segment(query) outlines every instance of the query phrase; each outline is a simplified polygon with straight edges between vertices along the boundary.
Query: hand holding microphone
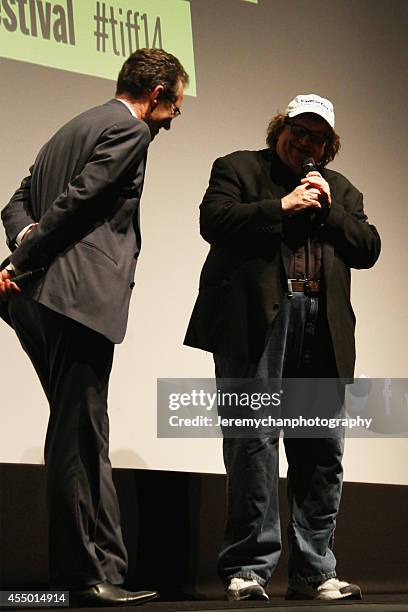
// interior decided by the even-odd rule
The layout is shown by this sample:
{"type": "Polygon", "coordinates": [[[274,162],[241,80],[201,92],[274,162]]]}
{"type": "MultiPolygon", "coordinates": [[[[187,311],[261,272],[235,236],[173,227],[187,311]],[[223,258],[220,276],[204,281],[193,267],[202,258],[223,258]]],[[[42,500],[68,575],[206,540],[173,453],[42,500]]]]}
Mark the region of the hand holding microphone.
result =
{"type": "Polygon", "coordinates": [[[314,159],[312,158],[306,158],[302,164],[303,172],[303,177],[299,185],[290,193],[281,200],[283,214],[295,214],[308,209],[311,210],[319,209],[315,214],[319,213],[319,222],[324,222],[322,215],[322,209],[328,210],[331,204],[331,196],[329,184],[327,182],[317,170],[314,159]]]}
{"type": "MultiPolygon", "coordinates": [[[[42,277],[46,271],[44,267],[38,268],[21,273],[15,270],[8,256],[0,265],[0,301],[7,301],[20,294],[25,287],[42,277]]],[[[33,223],[22,231],[16,241],[17,246],[34,230],[38,223],[33,223]]]]}
{"type": "MultiPolygon", "coordinates": [[[[303,211],[307,209],[313,209],[322,207],[319,201],[321,193],[319,187],[311,185],[308,179],[303,178],[300,184],[290,193],[281,200],[283,214],[295,214],[303,211]]],[[[313,158],[307,158],[303,164],[303,177],[304,177],[311,172],[315,172],[317,174],[313,158]]]]}
{"type": "Polygon", "coordinates": [[[309,157],[304,160],[302,165],[303,173],[303,177],[300,184],[310,186],[310,188],[318,189],[320,193],[319,202],[322,208],[329,208],[331,204],[331,197],[330,186],[318,171],[313,158],[309,157]]]}
{"type": "Polygon", "coordinates": [[[7,301],[15,297],[21,293],[21,289],[14,283],[12,275],[9,271],[4,269],[0,271],[0,301],[7,301]]]}

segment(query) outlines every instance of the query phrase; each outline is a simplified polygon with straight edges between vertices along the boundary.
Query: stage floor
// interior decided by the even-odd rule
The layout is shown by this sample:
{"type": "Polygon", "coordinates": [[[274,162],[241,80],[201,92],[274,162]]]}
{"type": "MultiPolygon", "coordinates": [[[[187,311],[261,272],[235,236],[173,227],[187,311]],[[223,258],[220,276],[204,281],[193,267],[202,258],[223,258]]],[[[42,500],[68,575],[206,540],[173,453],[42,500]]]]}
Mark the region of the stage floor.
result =
{"type": "Polygon", "coordinates": [[[337,612],[408,612],[408,595],[387,594],[366,596],[360,601],[350,601],[346,600],[326,603],[311,601],[287,601],[281,597],[272,597],[269,602],[223,602],[219,601],[183,602],[153,602],[137,608],[142,611],[147,612],[228,612],[232,610],[239,610],[243,612],[249,610],[253,612],[260,610],[271,609],[275,612],[306,612],[318,609],[322,612],[330,611],[337,612]]]}
{"type": "MultiPolygon", "coordinates": [[[[123,612],[217,612],[227,612],[235,610],[255,612],[259,610],[271,609],[275,612],[311,612],[318,609],[322,612],[408,612],[408,594],[387,594],[385,595],[366,595],[362,601],[352,601],[348,600],[330,602],[300,601],[287,601],[280,597],[272,597],[269,602],[258,602],[254,601],[248,602],[204,601],[182,601],[174,602],[159,601],[135,607],[123,606],[116,608],[97,608],[100,612],[117,609],[123,612]]],[[[69,608],[69,610],[81,610],[81,612],[94,612],[96,608],[69,608]]],[[[57,610],[61,611],[68,608],[45,608],[50,612],[57,610]]],[[[16,610],[24,610],[28,612],[33,608],[12,608],[16,610]]]]}

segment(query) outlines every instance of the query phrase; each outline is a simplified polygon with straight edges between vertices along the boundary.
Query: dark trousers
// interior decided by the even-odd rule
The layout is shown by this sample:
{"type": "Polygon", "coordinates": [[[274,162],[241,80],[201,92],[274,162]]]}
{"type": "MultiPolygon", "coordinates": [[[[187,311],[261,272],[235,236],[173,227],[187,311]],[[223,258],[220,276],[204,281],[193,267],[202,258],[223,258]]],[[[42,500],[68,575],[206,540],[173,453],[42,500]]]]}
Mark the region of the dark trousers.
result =
{"type": "MultiPolygon", "coordinates": [[[[224,540],[220,550],[218,566],[221,579],[226,583],[233,577],[254,579],[262,584],[266,584],[278,562],[281,550],[281,534],[278,493],[279,461],[279,431],[258,435],[255,430],[253,437],[231,438],[226,436],[223,441],[224,460],[227,476],[227,514],[224,540]]],[[[340,429],[328,437],[291,437],[284,432],[284,441],[288,465],[287,477],[289,510],[288,540],[289,550],[289,581],[293,584],[299,581],[320,582],[336,575],[336,562],[332,546],[342,487],[342,459],[344,444],[344,432],[340,429]]],[[[245,365],[237,363],[232,356],[215,355],[216,377],[226,379],[249,378],[261,381],[286,378],[284,399],[291,390],[290,378],[305,378],[315,380],[319,392],[319,378],[336,377],[337,373],[327,322],[319,306],[318,299],[295,292],[292,298],[285,298],[281,312],[272,324],[261,360],[256,364],[245,365]]],[[[345,387],[334,379],[325,417],[341,415],[345,387]]],[[[299,414],[305,409],[311,414],[315,414],[313,403],[306,399],[317,395],[308,393],[301,397],[299,414]]]]}
{"type": "Polygon", "coordinates": [[[50,414],[45,444],[45,458],[49,520],[49,558],[51,584],[69,587],[92,585],[107,580],[115,584],[121,584],[127,569],[127,553],[122,539],[118,501],[112,478],[112,470],[109,458],[109,423],[107,411],[108,384],[112,365],[114,345],[103,336],[31,300],[17,299],[9,303],[9,314],[21,344],[33,363],[49,402],[50,414]]]}

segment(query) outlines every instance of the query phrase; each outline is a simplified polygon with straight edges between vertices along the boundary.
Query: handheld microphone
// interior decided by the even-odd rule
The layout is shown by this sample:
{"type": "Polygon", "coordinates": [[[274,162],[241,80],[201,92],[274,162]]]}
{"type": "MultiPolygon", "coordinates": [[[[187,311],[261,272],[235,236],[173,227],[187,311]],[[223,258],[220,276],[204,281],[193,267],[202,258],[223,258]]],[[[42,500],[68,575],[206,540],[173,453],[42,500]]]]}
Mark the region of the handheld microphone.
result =
{"type": "Polygon", "coordinates": [[[302,164],[302,178],[305,178],[308,173],[313,171],[317,171],[317,168],[314,159],[311,157],[307,158],[305,158],[302,164]]]}
{"type": "Polygon", "coordinates": [[[32,270],[28,271],[15,276],[10,279],[10,281],[16,283],[18,287],[22,289],[28,284],[36,280],[42,276],[46,272],[45,268],[39,268],[32,270]]]}
{"type": "MultiPolygon", "coordinates": [[[[318,227],[323,227],[327,217],[329,211],[329,207],[327,203],[321,197],[320,199],[321,208],[317,210],[312,212],[310,217],[312,222],[317,223],[318,227]]],[[[303,174],[302,178],[305,178],[308,173],[314,171],[318,171],[315,162],[315,160],[311,157],[305,158],[302,164],[302,172],[303,174]]]]}

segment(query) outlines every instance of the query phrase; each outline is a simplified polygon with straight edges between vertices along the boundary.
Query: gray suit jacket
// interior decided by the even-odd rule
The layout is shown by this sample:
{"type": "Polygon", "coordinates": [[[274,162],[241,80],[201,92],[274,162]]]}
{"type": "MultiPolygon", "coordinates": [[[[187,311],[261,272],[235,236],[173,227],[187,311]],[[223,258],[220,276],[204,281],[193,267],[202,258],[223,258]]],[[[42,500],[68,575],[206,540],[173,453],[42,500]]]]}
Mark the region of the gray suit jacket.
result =
{"type": "Polygon", "coordinates": [[[42,147],[30,171],[31,175],[26,177],[1,215],[10,248],[15,249],[10,258],[13,264],[22,272],[45,266],[47,271],[44,277],[25,290],[26,295],[53,310],[73,319],[102,334],[117,344],[124,339],[136,263],[141,247],[139,220],[139,204],[143,186],[146,156],[151,137],[147,124],[133,117],[123,103],[113,99],[105,104],[84,112],[67,123],[42,147]],[[15,248],[15,238],[23,228],[34,221],[40,224],[23,242],[20,247],[15,248]]]}

